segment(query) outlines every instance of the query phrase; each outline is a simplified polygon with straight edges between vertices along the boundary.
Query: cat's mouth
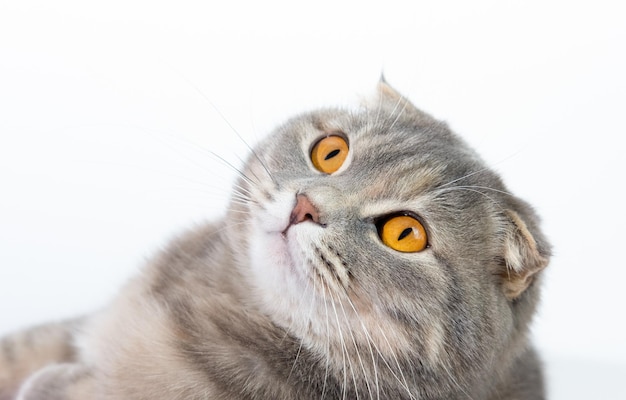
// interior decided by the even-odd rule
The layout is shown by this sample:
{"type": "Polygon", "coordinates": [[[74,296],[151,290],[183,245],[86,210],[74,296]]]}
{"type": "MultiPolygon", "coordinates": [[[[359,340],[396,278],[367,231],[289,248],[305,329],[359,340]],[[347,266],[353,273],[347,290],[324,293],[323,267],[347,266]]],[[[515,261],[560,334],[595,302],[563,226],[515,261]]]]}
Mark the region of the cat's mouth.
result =
{"type": "Polygon", "coordinates": [[[279,288],[274,288],[279,292],[284,291],[285,285],[290,286],[295,282],[299,290],[312,286],[312,280],[316,280],[316,265],[321,263],[319,254],[324,247],[323,242],[327,225],[323,219],[321,212],[304,193],[284,192],[275,197],[275,201],[267,203],[255,215],[255,232],[256,240],[252,241],[253,246],[252,261],[264,275],[276,274],[274,282],[282,282],[279,288]]]}

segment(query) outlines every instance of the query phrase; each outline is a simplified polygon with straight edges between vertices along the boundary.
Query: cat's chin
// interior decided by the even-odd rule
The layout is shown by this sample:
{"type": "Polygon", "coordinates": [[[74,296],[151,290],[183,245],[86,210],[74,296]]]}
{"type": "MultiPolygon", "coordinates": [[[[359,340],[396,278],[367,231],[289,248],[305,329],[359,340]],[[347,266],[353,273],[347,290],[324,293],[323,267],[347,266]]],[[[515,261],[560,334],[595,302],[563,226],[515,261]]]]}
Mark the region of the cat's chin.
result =
{"type": "Polygon", "coordinates": [[[303,268],[303,253],[298,248],[296,229],[290,229],[286,232],[280,228],[267,232],[267,225],[253,224],[250,235],[249,260],[251,285],[255,290],[255,296],[264,312],[281,325],[285,324],[294,325],[293,317],[303,314],[303,309],[312,308],[312,302],[316,301],[313,284],[309,276],[303,268]]]}
{"type": "Polygon", "coordinates": [[[314,244],[319,241],[324,229],[315,223],[309,222],[294,224],[290,220],[290,215],[295,205],[296,194],[292,191],[283,191],[275,195],[272,201],[266,203],[259,209],[252,212],[254,216],[250,221],[249,237],[250,241],[249,254],[250,265],[255,278],[256,285],[263,291],[274,294],[281,298],[285,297],[285,291],[292,291],[300,298],[303,292],[312,292],[313,278],[311,269],[308,264],[314,259],[314,244]]]}

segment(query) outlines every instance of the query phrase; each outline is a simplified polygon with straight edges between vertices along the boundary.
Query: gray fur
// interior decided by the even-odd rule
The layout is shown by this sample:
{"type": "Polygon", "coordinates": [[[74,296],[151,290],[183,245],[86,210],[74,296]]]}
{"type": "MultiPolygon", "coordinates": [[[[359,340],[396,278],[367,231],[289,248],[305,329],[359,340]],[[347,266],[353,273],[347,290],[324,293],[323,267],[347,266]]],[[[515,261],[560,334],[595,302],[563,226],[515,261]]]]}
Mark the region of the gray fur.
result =
{"type": "Polygon", "coordinates": [[[287,122],[256,147],[234,188],[231,204],[223,220],[194,228],[170,244],[131,281],[107,310],[82,322],[70,342],[62,335],[50,335],[50,346],[80,351],[58,351],[46,359],[36,359],[35,352],[10,345],[28,333],[5,339],[0,349],[0,400],[11,398],[23,380],[21,400],[92,398],[96,400],[169,399],[499,399],[544,399],[540,362],[528,341],[528,329],[538,301],[541,273],[549,259],[549,245],[539,229],[538,218],[528,204],[508,193],[500,178],[444,124],[417,109],[382,81],[374,103],[356,112],[330,109],[304,114],[287,122]],[[407,210],[419,216],[428,231],[429,247],[420,253],[399,253],[382,244],[375,225],[379,217],[407,210]],[[349,140],[350,154],[342,169],[331,175],[320,174],[310,163],[310,148],[320,137],[339,133],[349,140]],[[290,226],[290,215],[301,193],[315,206],[317,222],[305,220],[290,226]],[[27,376],[53,363],[32,377],[27,376]]]}

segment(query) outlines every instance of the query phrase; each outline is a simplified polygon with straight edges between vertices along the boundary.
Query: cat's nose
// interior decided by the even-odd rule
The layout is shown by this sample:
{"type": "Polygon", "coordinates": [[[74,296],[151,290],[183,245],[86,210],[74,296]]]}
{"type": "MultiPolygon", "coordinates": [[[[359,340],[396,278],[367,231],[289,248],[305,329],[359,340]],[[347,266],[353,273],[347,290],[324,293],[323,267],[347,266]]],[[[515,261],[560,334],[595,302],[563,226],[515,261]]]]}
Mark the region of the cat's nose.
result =
{"type": "Polygon", "coordinates": [[[296,204],[291,214],[290,219],[290,224],[293,225],[301,223],[306,221],[310,221],[321,225],[320,221],[320,217],[319,210],[312,204],[310,200],[306,195],[302,194],[298,194],[296,197],[296,204]]]}

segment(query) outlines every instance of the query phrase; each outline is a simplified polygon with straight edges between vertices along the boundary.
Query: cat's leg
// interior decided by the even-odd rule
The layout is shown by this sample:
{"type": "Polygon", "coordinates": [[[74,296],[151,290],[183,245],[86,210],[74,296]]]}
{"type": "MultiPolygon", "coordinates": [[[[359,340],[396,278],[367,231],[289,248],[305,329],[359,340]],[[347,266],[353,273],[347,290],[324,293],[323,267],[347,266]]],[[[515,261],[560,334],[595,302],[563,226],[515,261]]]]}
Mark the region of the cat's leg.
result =
{"type": "Polygon", "coordinates": [[[76,359],[76,349],[73,343],[76,330],[80,326],[81,322],[77,320],[63,323],[44,325],[10,335],[0,339],[0,400],[13,400],[22,383],[32,374],[48,365],[57,363],[72,362],[76,359]]]}
{"type": "Polygon", "coordinates": [[[67,363],[63,364],[53,364],[43,368],[31,376],[22,386],[15,400],[77,400],[94,399],[92,383],[93,378],[88,367],[84,365],[72,363],[67,363]]]}

